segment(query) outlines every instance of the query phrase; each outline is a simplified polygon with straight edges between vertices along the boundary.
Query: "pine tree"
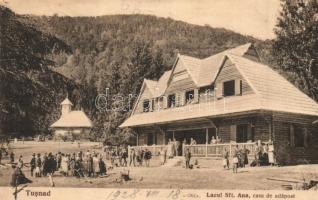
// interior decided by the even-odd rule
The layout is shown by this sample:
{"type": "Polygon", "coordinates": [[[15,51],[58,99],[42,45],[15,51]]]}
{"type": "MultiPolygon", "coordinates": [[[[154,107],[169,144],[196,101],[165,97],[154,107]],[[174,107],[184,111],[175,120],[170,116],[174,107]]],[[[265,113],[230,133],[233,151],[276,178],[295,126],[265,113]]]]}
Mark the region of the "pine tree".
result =
{"type": "Polygon", "coordinates": [[[315,0],[282,0],[282,11],[278,20],[277,28],[275,30],[277,37],[273,46],[273,54],[276,58],[278,63],[282,69],[287,71],[292,75],[297,86],[314,99],[318,100],[318,45],[318,2],[315,0]]]}

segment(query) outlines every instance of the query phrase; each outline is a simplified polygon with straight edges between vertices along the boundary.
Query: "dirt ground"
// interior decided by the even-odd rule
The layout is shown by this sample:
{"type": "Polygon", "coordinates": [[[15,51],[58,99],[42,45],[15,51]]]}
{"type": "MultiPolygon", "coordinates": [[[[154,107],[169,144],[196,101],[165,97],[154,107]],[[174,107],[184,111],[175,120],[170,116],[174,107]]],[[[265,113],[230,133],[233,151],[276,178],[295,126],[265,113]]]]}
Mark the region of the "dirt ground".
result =
{"type": "MultiPolygon", "coordinates": [[[[281,167],[253,167],[240,168],[238,174],[233,174],[231,170],[226,170],[222,169],[220,160],[206,159],[202,158],[198,159],[199,167],[191,170],[185,169],[182,165],[174,167],[164,167],[159,165],[159,159],[155,157],[151,161],[151,165],[149,168],[143,167],[130,167],[126,168],[130,173],[131,180],[126,182],[119,182],[120,171],[124,168],[117,167],[107,172],[108,176],[101,178],[83,178],[79,179],[74,177],[64,177],[57,173],[53,176],[56,187],[114,188],[118,187],[123,188],[168,188],[191,189],[249,189],[253,190],[282,189],[282,185],[287,183],[267,180],[267,178],[300,179],[318,178],[318,165],[304,165],[281,167]]],[[[24,157],[24,162],[29,162],[32,153],[38,153],[51,152],[55,153],[59,151],[66,152],[78,152],[79,150],[86,151],[86,149],[91,149],[97,151],[101,151],[97,143],[82,143],[79,148],[77,143],[40,142],[25,142],[24,144],[20,143],[14,145],[14,151],[17,159],[20,154],[24,157]]],[[[30,177],[30,171],[26,166],[23,170],[26,176],[34,182],[28,185],[35,187],[39,186],[44,187],[49,187],[49,180],[47,177],[35,178],[30,177]]],[[[0,186],[9,186],[10,179],[12,171],[9,166],[0,165],[0,186]]],[[[7,162],[5,159],[2,163],[7,162]]],[[[109,166],[108,160],[106,163],[109,166]]]]}

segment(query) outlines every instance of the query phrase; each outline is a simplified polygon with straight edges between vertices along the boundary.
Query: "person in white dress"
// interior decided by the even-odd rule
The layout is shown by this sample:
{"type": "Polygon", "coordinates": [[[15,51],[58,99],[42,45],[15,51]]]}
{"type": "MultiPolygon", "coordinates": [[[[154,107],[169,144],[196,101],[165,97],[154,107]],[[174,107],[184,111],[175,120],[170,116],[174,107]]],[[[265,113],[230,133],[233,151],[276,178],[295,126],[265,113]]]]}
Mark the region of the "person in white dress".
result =
{"type": "Polygon", "coordinates": [[[69,166],[69,157],[66,155],[62,155],[61,166],[62,173],[66,176],[68,176],[69,166]]]}
{"type": "Polygon", "coordinates": [[[100,172],[99,161],[100,160],[96,154],[95,154],[93,158],[93,172],[95,176],[98,176],[100,172]]]}
{"type": "Polygon", "coordinates": [[[274,150],[274,146],[272,142],[270,141],[268,145],[268,161],[271,166],[273,166],[275,163],[274,150]]]}

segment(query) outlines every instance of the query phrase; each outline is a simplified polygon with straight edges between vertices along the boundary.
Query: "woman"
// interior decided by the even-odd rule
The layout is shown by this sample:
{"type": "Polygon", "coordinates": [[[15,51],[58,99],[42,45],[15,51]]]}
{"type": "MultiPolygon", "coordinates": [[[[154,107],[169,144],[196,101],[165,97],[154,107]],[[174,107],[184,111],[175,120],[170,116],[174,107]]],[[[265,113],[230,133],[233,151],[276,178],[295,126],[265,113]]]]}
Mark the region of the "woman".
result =
{"type": "Polygon", "coordinates": [[[66,176],[68,176],[69,166],[69,159],[67,155],[62,154],[61,167],[62,173],[66,176]]]}
{"type": "Polygon", "coordinates": [[[270,165],[273,166],[275,164],[274,151],[274,146],[272,142],[270,140],[270,143],[268,145],[268,160],[270,165]]]}
{"type": "Polygon", "coordinates": [[[93,158],[93,171],[94,177],[95,175],[98,176],[100,172],[99,161],[99,160],[96,154],[95,154],[93,158]]]}
{"type": "Polygon", "coordinates": [[[238,145],[236,145],[235,149],[234,147],[233,156],[233,173],[237,173],[237,170],[239,162],[238,155],[239,157],[239,152],[238,145]]]}

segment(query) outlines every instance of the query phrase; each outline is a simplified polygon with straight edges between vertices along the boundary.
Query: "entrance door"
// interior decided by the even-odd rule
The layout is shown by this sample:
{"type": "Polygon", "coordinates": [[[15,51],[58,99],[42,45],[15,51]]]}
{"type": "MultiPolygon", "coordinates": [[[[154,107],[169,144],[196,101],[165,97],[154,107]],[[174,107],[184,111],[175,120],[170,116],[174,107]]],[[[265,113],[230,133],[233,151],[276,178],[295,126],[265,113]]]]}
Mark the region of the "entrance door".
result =
{"type": "Polygon", "coordinates": [[[246,124],[241,124],[236,126],[238,127],[236,128],[237,132],[235,133],[237,133],[236,142],[239,143],[243,143],[247,142],[248,138],[248,125],[246,124]]]}

